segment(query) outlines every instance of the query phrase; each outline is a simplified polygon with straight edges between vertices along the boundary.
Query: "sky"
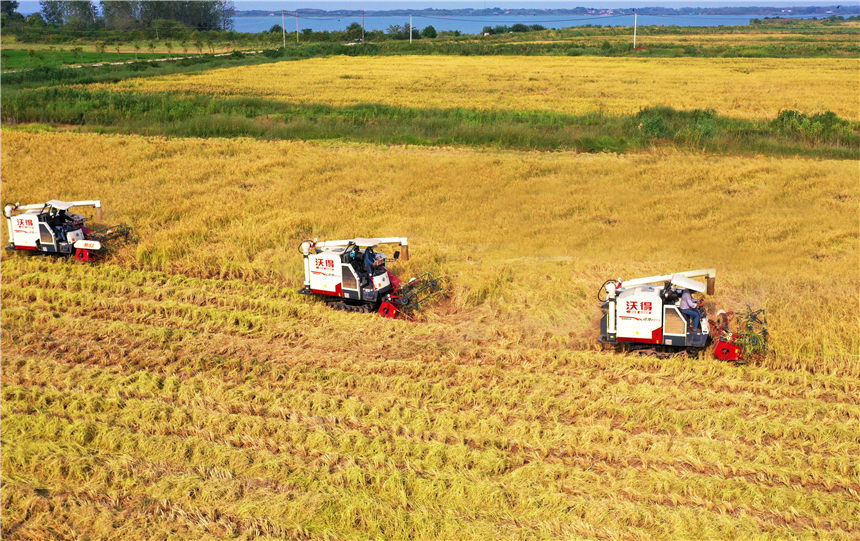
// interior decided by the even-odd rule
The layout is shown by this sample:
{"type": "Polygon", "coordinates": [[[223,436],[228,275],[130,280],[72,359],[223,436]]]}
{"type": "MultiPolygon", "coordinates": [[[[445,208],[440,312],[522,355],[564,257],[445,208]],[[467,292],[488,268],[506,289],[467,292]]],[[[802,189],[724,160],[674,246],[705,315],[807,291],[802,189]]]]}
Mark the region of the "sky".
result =
{"type": "MultiPolygon", "coordinates": [[[[656,6],[669,7],[687,7],[756,6],[776,6],[781,7],[827,5],[841,4],[847,6],[860,7],[860,1],[842,2],[838,0],[806,0],[784,1],[752,0],[742,1],[732,0],[697,2],[680,0],[618,1],[601,1],[589,2],[575,0],[571,2],[531,0],[506,1],[484,0],[433,1],[429,0],[402,0],[380,1],[349,0],[329,1],[317,1],[295,0],[291,1],[233,0],[237,10],[294,10],[298,8],[312,8],[325,10],[346,9],[387,10],[393,9],[454,8],[542,8],[569,8],[581,6],[599,8],[652,7],[656,6]]],[[[20,1],[19,11],[25,15],[40,11],[39,2],[32,0],[20,1]]]]}
{"type": "MultiPolygon", "coordinates": [[[[571,8],[580,6],[597,8],[652,7],[656,6],[669,7],[709,7],[754,5],[755,6],[799,6],[832,5],[843,3],[836,0],[817,1],[813,0],[777,1],[758,0],[738,1],[727,0],[721,1],[695,2],[679,0],[673,1],[602,1],[590,2],[578,1],[570,2],[533,0],[507,1],[482,0],[458,1],[399,0],[395,1],[370,1],[356,0],[322,1],[311,2],[305,1],[294,1],[290,2],[278,1],[240,0],[234,2],[237,10],[248,10],[291,9],[311,7],[324,10],[345,9],[368,9],[379,10],[407,8],[411,9],[434,8],[438,9],[449,8],[539,8],[571,8]]],[[[842,4],[851,5],[851,1],[842,4]]],[[[859,2],[852,2],[856,7],[859,2]]]]}

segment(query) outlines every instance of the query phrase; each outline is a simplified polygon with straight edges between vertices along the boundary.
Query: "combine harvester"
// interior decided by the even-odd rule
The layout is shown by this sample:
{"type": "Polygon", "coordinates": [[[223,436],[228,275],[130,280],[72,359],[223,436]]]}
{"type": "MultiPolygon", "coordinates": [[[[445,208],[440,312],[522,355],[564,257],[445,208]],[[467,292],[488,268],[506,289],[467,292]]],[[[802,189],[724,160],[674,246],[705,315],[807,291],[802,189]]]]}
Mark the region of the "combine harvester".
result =
{"type": "Polygon", "coordinates": [[[704,269],[628,280],[606,280],[597,294],[604,314],[600,322],[600,342],[613,345],[623,350],[665,356],[681,353],[697,353],[714,342],[714,355],[721,360],[743,362],[764,355],[767,345],[767,331],[764,310],[749,310],[742,318],[745,322],[743,331],[734,332],[729,329],[731,314],[720,310],[717,315],[719,321],[709,320],[699,300],[695,309],[699,313],[700,325],[694,328],[690,318],[681,311],[680,302],[685,290],[713,295],[716,275],[715,269],[704,269]],[[693,279],[706,278],[705,283],[693,279]]]}
{"type": "MultiPolygon", "coordinates": [[[[388,237],[384,238],[360,238],[330,241],[307,240],[301,243],[299,250],[304,258],[305,281],[298,293],[317,296],[336,309],[357,312],[377,312],[384,317],[412,319],[424,303],[441,291],[439,281],[426,274],[404,283],[387,269],[385,255],[374,250],[384,244],[400,245],[404,261],[409,259],[409,245],[406,237],[388,237]]],[[[393,260],[400,260],[401,252],[395,250],[393,260]]]]}
{"type": "Polygon", "coordinates": [[[92,231],[85,226],[85,220],[82,215],[68,213],[69,208],[91,206],[96,209],[97,219],[102,220],[102,206],[99,200],[76,201],[68,202],[56,200],[51,200],[45,203],[26,205],[5,205],[4,212],[8,226],[10,244],[6,250],[19,250],[53,255],[70,256],[74,255],[79,261],[88,262],[99,258],[105,251],[109,242],[116,241],[129,241],[132,236],[131,229],[123,224],[96,231],[92,231]]]}

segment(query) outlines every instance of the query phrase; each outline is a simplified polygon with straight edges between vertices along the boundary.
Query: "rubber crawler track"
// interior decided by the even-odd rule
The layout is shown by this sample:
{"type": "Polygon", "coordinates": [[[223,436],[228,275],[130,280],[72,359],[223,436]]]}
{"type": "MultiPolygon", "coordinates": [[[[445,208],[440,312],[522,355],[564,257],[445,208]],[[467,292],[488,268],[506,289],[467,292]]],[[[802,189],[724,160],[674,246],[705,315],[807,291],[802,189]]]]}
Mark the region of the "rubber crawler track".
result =
{"type": "Polygon", "coordinates": [[[360,305],[356,305],[348,304],[344,302],[330,302],[329,306],[337,310],[349,312],[368,313],[374,311],[372,307],[368,305],[364,304],[360,305]]]}

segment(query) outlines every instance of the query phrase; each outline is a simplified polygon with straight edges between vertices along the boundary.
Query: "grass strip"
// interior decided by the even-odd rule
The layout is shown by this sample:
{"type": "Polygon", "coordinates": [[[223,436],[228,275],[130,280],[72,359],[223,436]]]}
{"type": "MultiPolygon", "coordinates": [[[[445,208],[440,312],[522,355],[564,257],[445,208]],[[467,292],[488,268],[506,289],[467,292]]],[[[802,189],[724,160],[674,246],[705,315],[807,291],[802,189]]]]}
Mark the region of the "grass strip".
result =
{"type": "Polygon", "coordinates": [[[753,153],[773,155],[803,155],[843,159],[860,158],[860,124],[840,118],[832,112],[810,115],[791,110],[783,111],[771,122],[723,117],[710,110],[679,111],[669,107],[646,108],[634,115],[611,116],[599,113],[580,115],[531,111],[489,111],[460,108],[448,109],[398,107],[380,104],[362,104],[338,107],[318,104],[298,104],[248,97],[229,98],[171,93],[141,93],[54,87],[41,89],[10,91],[3,94],[2,120],[8,124],[39,123],[85,126],[93,131],[186,137],[251,137],[263,139],[345,140],[383,144],[448,145],[536,150],[573,150],[583,152],[625,152],[657,146],[674,146],[685,149],[718,153],[753,153]]]}
{"type": "MultiPolygon", "coordinates": [[[[146,61],[157,58],[166,59],[170,56],[166,53],[108,52],[64,50],[14,49],[5,48],[3,51],[2,66],[4,70],[30,69],[40,67],[59,67],[65,65],[133,61],[141,60],[146,61]]],[[[177,52],[174,56],[181,56],[177,52]]]]}
{"type": "Polygon", "coordinates": [[[19,88],[30,88],[57,85],[118,82],[123,79],[196,72],[204,70],[272,62],[273,58],[262,55],[246,55],[238,51],[226,56],[217,56],[209,54],[167,61],[144,60],[118,65],[85,66],[78,68],[69,67],[41,66],[2,74],[2,83],[4,92],[19,88]]]}

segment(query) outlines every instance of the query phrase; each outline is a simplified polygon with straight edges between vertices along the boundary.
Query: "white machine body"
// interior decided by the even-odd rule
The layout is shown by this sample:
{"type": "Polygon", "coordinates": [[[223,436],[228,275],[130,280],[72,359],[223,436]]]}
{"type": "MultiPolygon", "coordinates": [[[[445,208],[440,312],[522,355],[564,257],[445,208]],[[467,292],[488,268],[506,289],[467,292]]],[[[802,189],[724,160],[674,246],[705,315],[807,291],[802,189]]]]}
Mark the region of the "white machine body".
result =
{"type": "Polygon", "coordinates": [[[645,339],[652,340],[659,337],[662,321],[660,310],[662,304],[658,289],[652,286],[640,286],[623,290],[617,296],[616,304],[618,313],[617,320],[617,336],[629,339],[645,339]]]}
{"type": "Polygon", "coordinates": [[[601,321],[601,341],[613,344],[624,343],[696,348],[705,348],[710,335],[707,316],[700,317],[700,327],[691,330],[686,316],[680,312],[680,293],[685,289],[712,294],[716,275],[713,268],[628,280],[607,281],[604,285],[606,296],[603,306],[604,315],[601,321]],[[694,277],[706,277],[707,283],[698,282],[694,277]]]}
{"type": "MultiPolygon", "coordinates": [[[[384,238],[361,238],[331,241],[305,241],[299,246],[304,258],[305,281],[302,292],[331,297],[338,297],[358,303],[376,303],[393,290],[392,278],[385,266],[385,257],[381,254],[374,254],[374,272],[368,276],[363,259],[367,249],[371,250],[382,244],[398,244],[401,248],[404,259],[408,259],[408,239],[404,237],[386,237],[384,238]],[[360,255],[350,260],[350,251],[360,255]]],[[[395,259],[399,258],[399,252],[395,252],[395,259]]]]}
{"type": "Polygon", "coordinates": [[[329,295],[336,294],[342,297],[343,275],[343,271],[340,257],[343,252],[343,248],[324,251],[318,254],[309,254],[307,257],[309,273],[306,277],[306,283],[311,287],[312,291],[329,295]]]}
{"type": "Polygon", "coordinates": [[[101,243],[87,240],[84,228],[84,215],[67,213],[70,208],[80,206],[93,206],[101,215],[101,202],[97,200],[77,201],[68,202],[57,200],[51,200],[45,203],[28,205],[5,205],[4,211],[9,233],[9,249],[28,250],[49,253],[70,254],[76,249],[96,251],[101,249],[101,243]]]}

